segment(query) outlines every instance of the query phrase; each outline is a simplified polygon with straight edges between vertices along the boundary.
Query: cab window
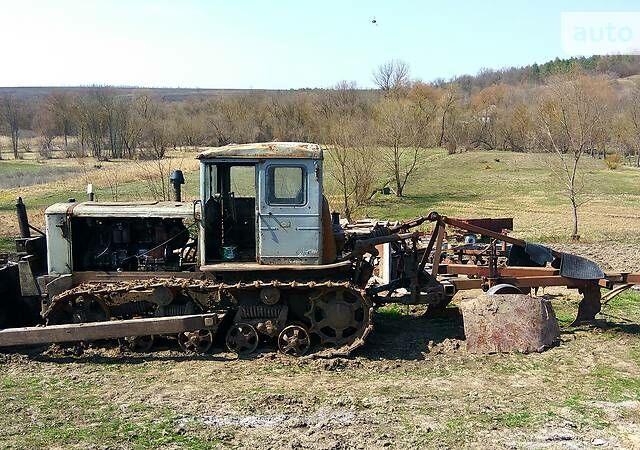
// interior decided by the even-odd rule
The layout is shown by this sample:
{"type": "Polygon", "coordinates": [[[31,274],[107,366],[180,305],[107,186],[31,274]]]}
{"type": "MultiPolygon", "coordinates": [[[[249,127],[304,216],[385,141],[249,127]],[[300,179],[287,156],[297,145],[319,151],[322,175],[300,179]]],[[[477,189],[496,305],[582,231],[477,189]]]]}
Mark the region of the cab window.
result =
{"type": "Polygon", "coordinates": [[[268,203],[271,205],[303,205],[306,203],[305,170],[303,167],[295,166],[269,166],[267,173],[267,181],[268,203]]]}

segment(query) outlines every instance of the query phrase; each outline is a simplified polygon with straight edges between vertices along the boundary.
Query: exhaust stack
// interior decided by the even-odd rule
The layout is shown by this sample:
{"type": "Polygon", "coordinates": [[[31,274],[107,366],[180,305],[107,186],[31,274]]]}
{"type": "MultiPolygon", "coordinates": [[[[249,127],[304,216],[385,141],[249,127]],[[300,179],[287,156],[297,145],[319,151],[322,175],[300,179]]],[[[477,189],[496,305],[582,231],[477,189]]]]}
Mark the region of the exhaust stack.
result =
{"type": "Polygon", "coordinates": [[[16,203],[16,210],[17,216],[20,232],[21,238],[30,238],[31,236],[30,228],[27,214],[26,207],[21,197],[18,197],[16,203]]]}
{"type": "Polygon", "coordinates": [[[173,197],[174,201],[178,202],[182,202],[181,195],[181,185],[186,183],[185,182],[184,176],[182,171],[178,169],[172,171],[169,180],[173,187],[173,197]]]}

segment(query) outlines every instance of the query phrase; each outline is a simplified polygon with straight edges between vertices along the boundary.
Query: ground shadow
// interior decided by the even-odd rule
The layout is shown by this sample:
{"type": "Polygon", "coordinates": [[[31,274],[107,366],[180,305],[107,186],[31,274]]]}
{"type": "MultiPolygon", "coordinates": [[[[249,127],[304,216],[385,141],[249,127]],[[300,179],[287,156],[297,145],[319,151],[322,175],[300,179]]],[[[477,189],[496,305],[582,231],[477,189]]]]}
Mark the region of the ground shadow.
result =
{"type": "Polygon", "coordinates": [[[169,361],[173,362],[190,361],[198,360],[202,361],[221,362],[233,360],[237,358],[218,355],[214,353],[202,354],[203,355],[173,352],[167,355],[159,351],[141,354],[129,353],[121,353],[105,354],[103,349],[97,348],[96,350],[89,353],[78,355],[59,353],[61,354],[53,354],[30,352],[14,352],[21,354],[28,354],[32,360],[40,362],[55,363],[84,363],[105,365],[138,364],[155,361],[169,361]]]}
{"type": "Polygon", "coordinates": [[[590,324],[590,327],[596,328],[605,331],[609,331],[622,333],[636,335],[640,335],[640,324],[635,323],[631,320],[616,315],[600,313],[608,319],[599,319],[590,324]]]}

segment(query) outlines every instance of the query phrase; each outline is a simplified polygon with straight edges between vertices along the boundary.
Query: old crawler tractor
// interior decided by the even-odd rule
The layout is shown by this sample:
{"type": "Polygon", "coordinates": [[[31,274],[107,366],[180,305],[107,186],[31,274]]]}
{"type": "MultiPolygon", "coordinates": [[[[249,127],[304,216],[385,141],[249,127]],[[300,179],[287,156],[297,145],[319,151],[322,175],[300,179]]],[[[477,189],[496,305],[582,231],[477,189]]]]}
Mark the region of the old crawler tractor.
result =
{"type": "Polygon", "coordinates": [[[18,198],[17,211],[22,237],[16,240],[19,262],[7,262],[0,274],[0,347],[119,339],[134,350],[149,351],[158,337],[175,339],[184,351],[207,352],[218,339],[238,354],[254,352],[261,343],[275,345],[284,353],[298,356],[328,346],[347,352],[363,344],[372,329],[374,308],[385,303],[425,304],[432,313],[446,306],[458,290],[483,288],[493,293],[512,293],[557,284],[580,290],[584,296],[577,320],[591,320],[600,309],[600,287],[615,288],[613,294],[640,280],[638,274],[606,274],[593,262],[509,237],[504,231],[513,228],[511,219],[456,220],[434,213],[403,223],[365,221],[347,225],[336,213],[331,214],[323,192],[323,149],[315,144],[279,142],[224,146],[200,153],[200,198],[193,202],[181,202],[180,185],[185,182],[181,171],[172,173],[175,202],[111,203],[94,201],[57,203],[45,211],[46,233],[32,238],[24,203],[18,198]],[[421,224],[432,224],[430,233],[417,230],[421,224]]]}

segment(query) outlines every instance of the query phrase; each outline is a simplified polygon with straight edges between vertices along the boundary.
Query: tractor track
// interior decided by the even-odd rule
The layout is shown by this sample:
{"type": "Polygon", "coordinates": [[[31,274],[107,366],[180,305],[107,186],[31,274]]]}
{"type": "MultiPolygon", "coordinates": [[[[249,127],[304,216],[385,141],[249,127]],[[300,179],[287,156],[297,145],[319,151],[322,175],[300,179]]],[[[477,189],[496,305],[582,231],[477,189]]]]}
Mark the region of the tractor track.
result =
{"type": "Polygon", "coordinates": [[[228,283],[209,280],[198,280],[175,277],[169,278],[158,278],[144,280],[101,282],[87,282],[54,296],[51,302],[43,312],[43,316],[48,322],[56,313],[80,300],[89,298],[97,301],[107,313],[107,320],[114,318],[110,311],[116,311],[120,307],[142,302],[154,303],[150,299],[159,289],[167,289],[176,294],[185,295],[194,300],[203,311],[228,311],[242,306],[236,299],[236,295],[243,292],[254,291],[256,295],[263,288],[273,288],[283,291],[296,291],[309,294],[314,293],[318,298],[328,292],[332,294],[332,300],[322,300],[323,305],[339,302],[347,292],[353,304],[360,300],[361,305],[352,306],[351,309],[360,309],[363,315],[357,324],[357,330],[347,337],[342,338],[339,332],[351,327],[352,324],[335,324],[325,317],[320,323],[324,327],[334,327],[337,331],[334,337],[328,336],[321,328],[314,328],[312,309],[317,305],[312,298],[305,314],[311,323],[309,331],[321,338],[321,344],[328,344],[334,347],[330,353],[334,355],[347,355],[364,344],[373,327],[373,305],[370,297],[366,295],[365,291],[348,281],[296,281],[286,282],[274,280],[228,283]]]}

